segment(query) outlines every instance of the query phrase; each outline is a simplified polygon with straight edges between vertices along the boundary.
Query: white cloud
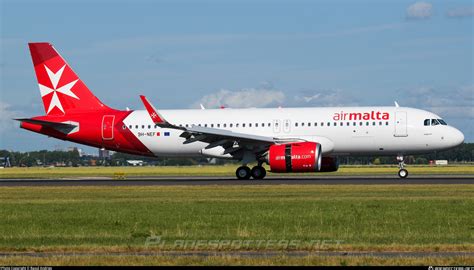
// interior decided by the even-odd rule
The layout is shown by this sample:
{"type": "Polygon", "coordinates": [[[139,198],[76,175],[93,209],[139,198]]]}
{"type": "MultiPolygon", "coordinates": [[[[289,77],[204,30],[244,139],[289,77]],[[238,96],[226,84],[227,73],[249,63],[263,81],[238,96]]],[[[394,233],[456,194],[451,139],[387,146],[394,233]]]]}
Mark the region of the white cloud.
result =
{"type": "Polygon", "coordinates": [[[261,87],[245,89],[234,91],[223,89],[211,94],[205,96],[191,106],[193,108],[199,108],[199,104],[203,104],[205,108],[217,108],[221,106],[233,108],[266,107],[275,107],[279,106],[288,107],[309,107],[318,106],[322,107],[337,106],[357,106],[359,102],[357,98],[339,89],[334,90],[312,91],[302,91],[298,94],[292,96],[288,96],[282,91],[273,89],[273,85],[268,82],[262,82],[261,87]]]}
{"type": "Polygon", "coordinates": [[[436,113],[442,117],[450,117],[455,118],[470,119],[474,118],[474,85],[466,86],[443,91],[430,87],[423,86],[405,92],[405,97],[406,95],[408,103],[406,105],[425,109],[436,113]]]}
{"type": "Polygon", "coordinates": [[[17,116],[18,116],[18,112],[11,109],[11,105],[8,104],[4,102],[0,101],[0,132],[4,132],[7,130],[18,126],[18,122],[11,120],[17,116]]]}
{"type": "Polygon", "coordinates": [[[474,7],[470,6],[471,7],[461,7],[449,10],[448,12],[447,10],[446,16],[450,18],[455,18],[470,17],[474,16],[474,7]]]}
{"type": "Polygon", "coordinates": [[[284,102],[285,98],[285,94],[281,91],[277,90],[248,88],[250,89],[245,89],[234,91],[223,89],[220,90],[215,93],[210,94],[203,97],[197,102],[193,106],[194,108],[199,107],[199,104],[203,104],[207,108],[216,108],[222,106],[233,108],[265,107],[270,106],[275,106],[280,105],[284,102]]]}
{"type": "Polygon", "coordinates": [[[431,17],[432,15],[432,4],[425,2],[416,2],[408,7],[406,15],[408,19],[427,19],[431,17]]]}
{"type": "Polygon", "coordinates": [[[358,104],[357,99],[349,94],[339,89],[333,90],[327,90],[314,92],[310,92],[306,91],[306,94],[294,96],[295,106],[354,106],[358,104]]]}

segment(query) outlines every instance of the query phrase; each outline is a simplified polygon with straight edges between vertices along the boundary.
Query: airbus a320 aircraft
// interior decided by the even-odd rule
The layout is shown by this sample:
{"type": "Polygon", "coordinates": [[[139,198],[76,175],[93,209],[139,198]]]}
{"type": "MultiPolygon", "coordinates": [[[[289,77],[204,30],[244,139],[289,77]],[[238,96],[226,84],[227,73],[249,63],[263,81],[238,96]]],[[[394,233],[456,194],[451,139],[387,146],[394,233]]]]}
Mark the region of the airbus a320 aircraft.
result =
{"type": "Polygon", "coordinates": [[[423,153],[455,147],[463,142],[464,136],[459,130],[446,124],[440,116],[427,111],[399,106],[387,107],[347,107],[291,108],[227,109],[173,110],[157,110],[144,96],[140,96],[146,110],[116,110],[105,105],[92,93],[50,43],[30,43],[29,46],[46,115],[19,119],[22,128],[56,138],[105,149],[146,156],[199,156],[239,160],[243,165],[237,168],[236,175],[238,179],[263,179],[267,173],[262,164],[268,164],[271,172],[330,172],[338,170],[337,156],[350,155],[396,155],[400,168],[398,175],[402,178],[407,177],[408,172],[404,167],[403,156],[408,154],[423,153]],[[251,169],[246,165],[251,163],[259,164],[251,169]]]}

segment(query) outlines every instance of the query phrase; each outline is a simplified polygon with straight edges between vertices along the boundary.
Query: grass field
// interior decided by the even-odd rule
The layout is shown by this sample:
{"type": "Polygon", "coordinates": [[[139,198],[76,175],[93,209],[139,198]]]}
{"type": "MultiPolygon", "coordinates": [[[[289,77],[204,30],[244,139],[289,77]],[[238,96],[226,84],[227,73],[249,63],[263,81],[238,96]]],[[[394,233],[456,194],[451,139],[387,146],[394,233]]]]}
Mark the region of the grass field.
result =
{"type": "Polygon", "coordinates": [[[0,265],[46,265],[50,266],[77,265],[102,265],[133,266],[140,265],[149,266],[158,265],[162,266],[185,265],[207,266],[234,265],[290,266],[294,265],[305,266],[323,265],[326,266],[346,266],[353,265],[357,266],[378,265],[414,266],[419,265],[472,265],[474,262],[474,258],[465,256],[448,258],[431,257],[425,258],[383,258],[363,256],[359,257],[327,257],[321,256],[291,257],[283,255],[281,256],[266,258],[246,258],[231,256],[212,256],[208,257],[192,256],[175,257],[159,256],[126,256],[122,257],[114,256],[75,256],[69,257],[59,256],[55,256],[48,258],[35,258],[22,256],[10,258],[4,258],[0,257],[0,265]]]}
{"type": "MultiPolygon", "coordinates": [[[[150,166],[140,167],[83,167],[75,168],[71,167],[47,168],[36,167],[26,168],[21,168],[17,167],[0,169],[0,178],[53,178],[76,177],[90,177],[94,176],[109,177],[114,177],[115,173],[124,174],[128,177],[141,176],[166,176],[170,175],[179,176],[234,176],[237,165],[226,165],[222,166],[168,166],[154,167],[150,166]]],[[[327,173],[314,173],[313,175],[341,175],[396,175],[398,168],[395,166],[341,166],[337,172],[327,173]]],[[[474,175],[474,166],[469,166],[440,166],[436,167],[422,166],[408,166],[407,168],[411,175],[436,174],[470,174],[474,175]]],[[[281,174],[275,174],[269,173],[269,175],[283,175],[281,174]]],[[[307,173],[306,175],[312,175],[307,173]]]]}
{"type": "MultiPolygon", "coordinates": [[[[109,252],[116,251],[201,250],[217,249],[211,245],[176,247],[176,241],[271,240],[293,240],[299,243],[297,250],[314,250],[311,240],[328,241],[326,246],[316,246],[317,250],[322,250],[445,251],[474,251],[474,187],[470,185],[397,185],[311,186],[293,185],[265,186],[254,186],[92,187],[3,187],[0,191],[0,251],[6,252],[37,251],[96,251],[109,252]],[[146,245],[149,236],[161,236],[161,245],[146,245]],[[335,240],[341,241],[341,245],[334,245],[335,240]]],[[[102,264],[126,262],[130,264],[265,264],[269,259],[221,257],[203,258],[150,258],[96,257],[92,256],[87,258],[56,257],[42,258],[13,257],[0,259],[0,264],[23,264],[27,263],[44,264],[60,263],[75,264],[102,264]]],[[[436,264],[470,264],[474,263],[473,257],[439,258],[417,258],[407,259],[315,257],[291,258],[282,256],[279,260],[283,264],[329,264],[333,265],[382,264],[427,264],[435,260],[436,264]]],[[[261,249],[282,250],[282,246],[260,246],[253,242],[244,249],[251,250],[261,249]]],[[[221,250],[233,250],[229,245],[217,248],[221,250]]]]}

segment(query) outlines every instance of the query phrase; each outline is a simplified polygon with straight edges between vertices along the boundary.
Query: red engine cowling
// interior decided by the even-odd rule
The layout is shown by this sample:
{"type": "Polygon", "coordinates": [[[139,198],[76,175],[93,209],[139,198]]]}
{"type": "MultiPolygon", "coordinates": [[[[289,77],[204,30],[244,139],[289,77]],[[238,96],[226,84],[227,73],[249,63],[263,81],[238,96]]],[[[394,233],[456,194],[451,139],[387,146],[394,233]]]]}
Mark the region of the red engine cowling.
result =
{"type": "Polygon", "coordinates": [[[321,152],[321,146],[319,143],[311,142],[299,142],[297,143],[291,143],[287,144],[273,145],[269,148],[268,157],[268,162],[272,172],[315,172],[320,171],[322,159],[321,152]]]}
{"type": "Polygon", "coordinates": [[[339,163],[337,159],[334,157],[323,157],[322,160],[321,168],[320,172],[333,172],[337,171],[339,167],[339,163]]]}

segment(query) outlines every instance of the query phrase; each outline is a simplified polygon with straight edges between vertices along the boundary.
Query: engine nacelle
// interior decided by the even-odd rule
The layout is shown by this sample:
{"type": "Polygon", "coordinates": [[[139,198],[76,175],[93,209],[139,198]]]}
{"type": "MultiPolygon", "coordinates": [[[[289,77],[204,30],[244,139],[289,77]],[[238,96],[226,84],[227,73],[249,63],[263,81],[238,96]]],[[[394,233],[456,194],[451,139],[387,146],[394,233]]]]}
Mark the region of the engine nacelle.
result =
{"type": "Polygon", "coordinates": [[[336,157],[322,157],[322,161],[321,168],[320,172],[333,172],[337,171],[339,167],[339,163],[336,157]]]}
{"type": "Polygon", "coordinates": [[[296,143],[292,143],[276,145],[272,145],[269,149],[267,158],[272,172],[315,172],[320,171],[322,162],[321,150],[321,146],[319,143],[311,142],[300,142],[296,143]]]}

